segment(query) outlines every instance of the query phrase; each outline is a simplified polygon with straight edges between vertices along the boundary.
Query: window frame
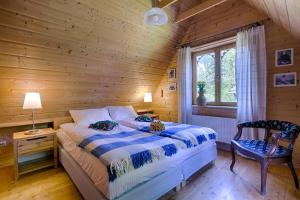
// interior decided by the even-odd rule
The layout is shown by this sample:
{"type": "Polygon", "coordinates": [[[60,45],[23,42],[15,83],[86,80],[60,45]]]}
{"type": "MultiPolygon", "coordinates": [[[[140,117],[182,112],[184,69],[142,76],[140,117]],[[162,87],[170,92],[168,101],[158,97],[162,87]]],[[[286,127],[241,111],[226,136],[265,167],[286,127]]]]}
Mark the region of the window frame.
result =
{"type": "Polygon", "coordinates": [[[192,52],[192,91],[193,89],[192,94],[193,100],[192,98],[193,105],[196,105],[197,93],[197,71],[196,66],[197,68],[196,61],[196,57],[203,54],[213,52],[215,53],[215,102],[207,102],[208,107],[209,106],[220,106],[231,107],[235,107],[237,106],[237,102],[221,102],[221,55],[221,51],[224,49],[233,48],[231,47],[236,48],[236,43],[234,42],[232,43],[218,46],[203,50],[192,52]]]}

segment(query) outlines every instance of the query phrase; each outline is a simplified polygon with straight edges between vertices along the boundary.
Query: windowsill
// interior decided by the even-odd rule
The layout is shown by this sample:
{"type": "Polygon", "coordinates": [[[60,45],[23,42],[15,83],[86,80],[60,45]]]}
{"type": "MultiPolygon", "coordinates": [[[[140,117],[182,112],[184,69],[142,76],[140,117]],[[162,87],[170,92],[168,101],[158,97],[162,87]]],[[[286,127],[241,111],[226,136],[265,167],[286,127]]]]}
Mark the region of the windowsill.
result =
{"type": "Polygon", "coordinates": [[[235,109],[236,111],[237,107],[235,106],[227,106],[223,105],[225,106],[221,105],[223,106],[215,105],[207,105],[203,106],[195,105],[191,105],[194,107],[198,107],[203,108],[201,107],[208,108],[214,108],[218,109],[216,108],[225,109],[235,109]]]}
{"type": "Polygon", "coordinates": [[[192,114],[194,115],[211,116],[219,117],[232,118],[236,118],[237,108],[238,107],[232,106],[215,106],[211,105],[203,106],[193,105],[192,108],[192,114]]]}

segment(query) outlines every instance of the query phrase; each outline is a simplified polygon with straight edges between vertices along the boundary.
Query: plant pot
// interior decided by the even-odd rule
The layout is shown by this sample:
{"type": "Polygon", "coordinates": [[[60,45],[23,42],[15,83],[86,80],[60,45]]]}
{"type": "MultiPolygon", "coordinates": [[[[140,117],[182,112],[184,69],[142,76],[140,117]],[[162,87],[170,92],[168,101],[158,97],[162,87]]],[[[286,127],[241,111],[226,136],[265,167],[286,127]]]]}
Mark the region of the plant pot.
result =
{"type": "Polygon", "coordinates": [[[205,106],[206,104],[206,96],[205,98],[204,93],[197,93],[199,94],[197,98],[197,105],[201,106],[205,106]]]}

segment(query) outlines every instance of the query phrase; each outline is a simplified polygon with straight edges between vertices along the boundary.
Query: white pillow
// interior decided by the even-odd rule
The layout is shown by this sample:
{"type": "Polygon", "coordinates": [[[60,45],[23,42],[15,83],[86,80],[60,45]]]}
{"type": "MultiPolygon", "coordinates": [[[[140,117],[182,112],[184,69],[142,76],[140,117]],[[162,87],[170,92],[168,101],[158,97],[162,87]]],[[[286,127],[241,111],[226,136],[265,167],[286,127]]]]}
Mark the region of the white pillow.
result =
{"type": "Polygon", "coordinates": [[[110,115],[113,120],[117,121],[130,118],[134,118],[138,116],[136,112],[135,111],[132,106],[109,106],[107,107],[110,115]]]}
{"type": "Polygon", "coordinates": [[[99,121],[110,120],[112,120],[106,108],[101,108],[97,109],[93,109],[77,110],[70,110],[70,113],[74,121],[77,125],[83,126],[87,126],[87,127],[91,124],[95,123],[99,121]]]}

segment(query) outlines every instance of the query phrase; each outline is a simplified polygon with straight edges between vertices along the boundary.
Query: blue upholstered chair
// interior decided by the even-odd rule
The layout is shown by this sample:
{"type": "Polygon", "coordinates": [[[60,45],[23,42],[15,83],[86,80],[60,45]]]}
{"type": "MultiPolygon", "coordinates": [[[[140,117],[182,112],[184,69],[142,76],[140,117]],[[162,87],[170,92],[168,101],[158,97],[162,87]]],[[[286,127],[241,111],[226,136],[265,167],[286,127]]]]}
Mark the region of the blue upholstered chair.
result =
{"type": "Polygon", "coordinates": [[[266,187],[267,171],[269,164],[274,163],[274,164],[287,163],[294,179],[295,185],[299,190],[299,183],[297,175],[293,166],[292,159],[293,148],[297,137],[300,131],[300,127],[297,125],[289,122],[274,120],[262,120],[258,121],[252,122],[247,122],[238,124],[238,131],[231,143],[232,162],[230,168],[232,172],[235,162],[235,151],[237,151],[244,155],[259,161],[261,165],[261,193],[263,196],[266,192],[266,187]],[[243,128],[261,128],[266,130],[266,132],[264,140],[258,140],[240,139],[242,134],[243,128]],[[279,143],[280,140],[288,142],[288,147],[280,146],[279,143]],[[270,130],[275,130],[276,132],[272,134],[270,130]]]}

